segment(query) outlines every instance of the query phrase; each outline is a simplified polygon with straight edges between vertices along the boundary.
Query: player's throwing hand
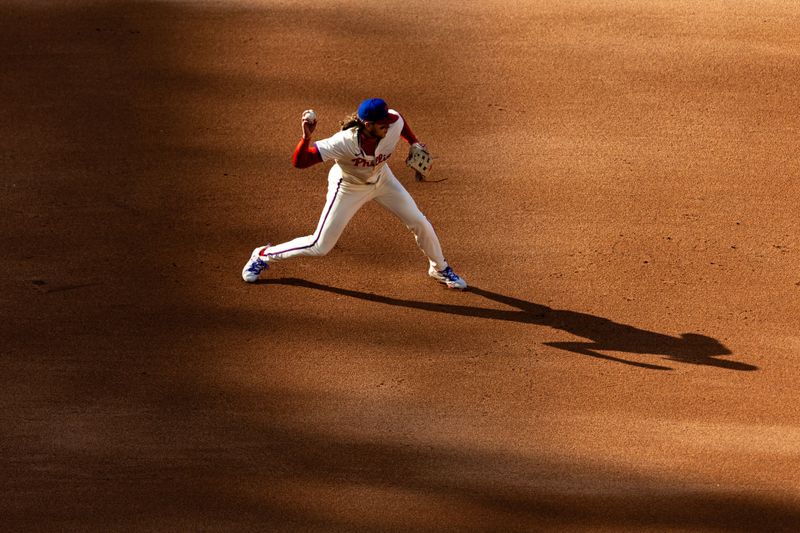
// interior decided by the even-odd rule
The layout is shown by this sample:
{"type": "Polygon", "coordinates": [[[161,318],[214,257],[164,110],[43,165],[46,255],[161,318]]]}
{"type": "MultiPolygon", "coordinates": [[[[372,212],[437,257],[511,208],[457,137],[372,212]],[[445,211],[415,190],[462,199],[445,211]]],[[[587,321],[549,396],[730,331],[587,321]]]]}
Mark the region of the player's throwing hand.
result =
{"type": "Polygon", "coordinates": [[[313,110],[309,109],[304,111],[302,115],[302,119],[303,138],[309,140],[316,127],[317,123],[317,119],[316,114],[313,110]]]}

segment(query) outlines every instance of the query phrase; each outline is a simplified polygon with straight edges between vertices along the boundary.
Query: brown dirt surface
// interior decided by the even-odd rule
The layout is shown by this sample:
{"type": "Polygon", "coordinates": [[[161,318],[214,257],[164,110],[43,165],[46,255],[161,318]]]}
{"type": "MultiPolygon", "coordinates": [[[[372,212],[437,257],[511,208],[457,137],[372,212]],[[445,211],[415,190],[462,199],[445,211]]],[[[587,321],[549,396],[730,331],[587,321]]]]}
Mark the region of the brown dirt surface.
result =
{"type": "Polygon", "coordinates": [[[800,4],[792,1],[572,0],[456,2],[120,1],[8,1],[0,7],[2,226],[0,413],[0,528],[4,531],[667,531],[796,531],[800,523],[800,323],[799,114],[800,4]],[[426,277],[426,261],[401,223],[372,203],[358,213],[331,255],[279,263],[255,286],[241,282],[240,270],[255,245],[286,240],[312,231],[324,201],[327,165],[299,171],[290,166],[304,108],[318,111],[320,139],[363,99],[379,95],[400,111],[436,156],[435,183],[417,183],[403,163],[404,143],[390,161],[436,229],[451,265],[471,283],[470,292],[451,292],[426,277]]]}

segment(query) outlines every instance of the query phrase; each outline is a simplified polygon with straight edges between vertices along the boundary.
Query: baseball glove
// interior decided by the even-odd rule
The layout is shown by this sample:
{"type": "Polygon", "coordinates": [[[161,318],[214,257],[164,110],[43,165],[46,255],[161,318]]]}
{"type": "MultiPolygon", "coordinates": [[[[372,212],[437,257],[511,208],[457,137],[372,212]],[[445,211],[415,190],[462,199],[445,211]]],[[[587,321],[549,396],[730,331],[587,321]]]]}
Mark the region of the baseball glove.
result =
{"type": "Polygon", "coordinates": [[[405,164],[415,171],[417,181],[423,181],[429,176],[433,163],[433,158],[424,144],[419,143],[415,143],[411,145],[408,156],[405,164]]]}

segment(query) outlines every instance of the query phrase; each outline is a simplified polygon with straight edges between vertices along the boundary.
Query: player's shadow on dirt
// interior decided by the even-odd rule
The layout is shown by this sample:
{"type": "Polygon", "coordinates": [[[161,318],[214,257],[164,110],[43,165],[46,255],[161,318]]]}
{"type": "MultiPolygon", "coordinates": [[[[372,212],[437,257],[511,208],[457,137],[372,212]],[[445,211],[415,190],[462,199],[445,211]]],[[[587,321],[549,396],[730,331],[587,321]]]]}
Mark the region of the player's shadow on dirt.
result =
{"type": "Polygon", "coordinates": [[[758,367],[748,364],[721,358],[733,353],[716,339],[695,333],[685,333],[677,337],[645,330],[589,314],[556,309],[471,286],[469,292],[490,300],[510,306],[516,310],[502,310],[476,307],[405,300],[353,290],[333,287],[295,278],[269,279],[262,283],[289,285],[315,289],[378,303],[447,314],[533,324],[547,326],[589,339],[592,342],[550,342],[545,345],[575,353],[633,366],[655,370],[673,370],[665,366],[628,360],[604,354],[599,351],[657,355],[663,356],[668,360],[687,364],[704,365],[739,371],[755,371],[758,367]]]}

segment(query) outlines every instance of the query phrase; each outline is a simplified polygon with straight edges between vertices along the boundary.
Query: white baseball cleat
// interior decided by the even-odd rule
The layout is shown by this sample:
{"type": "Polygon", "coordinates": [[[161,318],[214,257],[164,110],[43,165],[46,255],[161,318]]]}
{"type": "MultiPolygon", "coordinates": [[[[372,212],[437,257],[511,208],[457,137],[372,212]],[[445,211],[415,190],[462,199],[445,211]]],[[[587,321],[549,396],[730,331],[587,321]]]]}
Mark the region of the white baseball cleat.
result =
{"type": "Polygon", "coordinates": [[[244,267],[242,273],[242,277],[245,282],[252,283],[257,281],[262,271],[267,270],[269,267],[268,260],[262,258],[261,252],[271,245],[259,247],[254,249],[249,260],[244,267]]]}
{"type": "Polygon", "coordinates": [[[449,288],[454,289],[463,290],[467,288],[467,283],[459,276],[449,266],[443,270],[437,271],[432,265],[428,272],[429,276],[444,284],[449,288]]]}

